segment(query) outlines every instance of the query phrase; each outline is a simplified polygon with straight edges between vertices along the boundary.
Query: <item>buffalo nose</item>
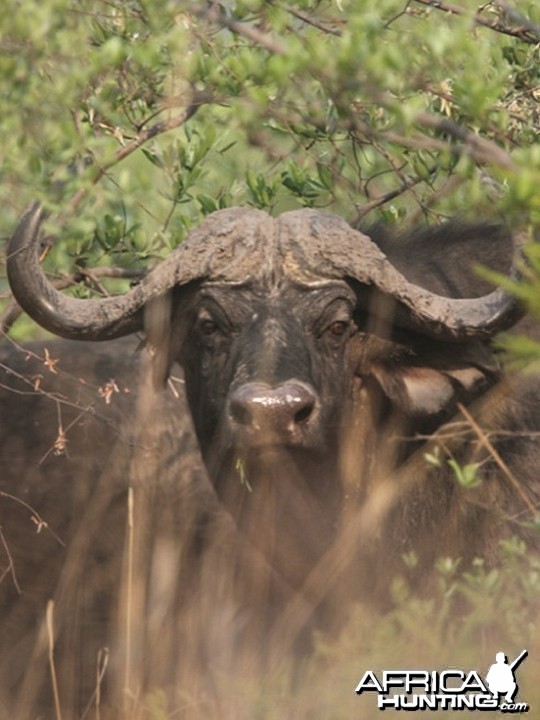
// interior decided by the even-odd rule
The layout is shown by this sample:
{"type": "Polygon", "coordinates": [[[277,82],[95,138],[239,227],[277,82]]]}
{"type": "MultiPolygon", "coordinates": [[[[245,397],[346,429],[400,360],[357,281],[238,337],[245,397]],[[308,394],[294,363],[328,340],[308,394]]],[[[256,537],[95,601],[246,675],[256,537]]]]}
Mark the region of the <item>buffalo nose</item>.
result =
{"type": "Polygon", "coordinates": [[[315,391],[307,385],[296,381],[291,381],[272,387],[263,383],[246,383],[232,392],[229,403],[229,416],[236,427],[252,436],[267,434],[273,440],[296,443],[301,442],[302,433],[315,413],[317,402],[315,391]]]}

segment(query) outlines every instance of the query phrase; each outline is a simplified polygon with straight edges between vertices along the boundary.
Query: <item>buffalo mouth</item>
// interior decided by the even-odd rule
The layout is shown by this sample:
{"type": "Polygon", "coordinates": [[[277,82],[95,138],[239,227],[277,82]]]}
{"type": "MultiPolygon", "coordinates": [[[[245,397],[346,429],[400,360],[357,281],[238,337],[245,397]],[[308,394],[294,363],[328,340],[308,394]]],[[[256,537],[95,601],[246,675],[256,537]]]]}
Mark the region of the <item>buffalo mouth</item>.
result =
{"type": "Polygon", "coordinates": [[[236,503],[238,494],[248,497],[253,495],[276,498],[281,495],[284,499],[299,491],[320,495],[321,499],[339,485],[339,473],[336,462],[337,452],[329,452],[327,447],[308,448],[299,446],[286,446],[282,444],[261,444],[257,445],[230,447],[220,459],[214,458],[211,469],[215,487],[223,499],[236,503]]]}
{"type": "Polygon", "coordinates": [[[253,470],[261,470],[286,467],[293,468],[298,473],[304,468],[314,462],[319,464],[325,454],[321,448],[311,448],[300,446],[266,443],[256,445],[236,447],[231,455],[236,465],[242,465],[253,470]]]}
{"type": "Polygon", "coordinates": [[[261,555],[277,575],[292,588],[300,588],[309,572],[334,541],[341,516],[343,496],[337,468],[328,453],[321,453],[303,448],[288,448],[281,445],[269,445],[242,451],[230,449],[214,480],[215,489],[223,507],[230,516],[249,550],[261,555]]]}

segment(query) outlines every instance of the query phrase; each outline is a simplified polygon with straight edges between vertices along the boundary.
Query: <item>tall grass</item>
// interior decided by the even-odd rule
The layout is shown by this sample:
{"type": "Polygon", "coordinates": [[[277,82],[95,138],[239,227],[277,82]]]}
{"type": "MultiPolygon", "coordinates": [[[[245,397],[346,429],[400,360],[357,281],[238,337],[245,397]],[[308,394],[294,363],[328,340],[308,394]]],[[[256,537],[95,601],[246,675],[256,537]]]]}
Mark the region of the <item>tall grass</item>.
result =
{"type": "MultiPolygon", "coordinates": [[[[326,551],[304,573],[299,587],[274,567],[275,557],[299,564],[295,537],[316,538],[309,503],[293,528],[283,528],[281,497],[268,493],[259,501],[255,482],[241,485],[247,503],[253,507],[249,534],[241,533],[217,499],[201,461],[185,409],[155,391],[152,374],[144,364],[136,404],[122,417],[123,435],[112,437],[109,426],[101,427],[96,454],[109,442],[109,460],[97,476],[92,463],[90,477],[75,477],[69,491],[80,495],[65,551],[58,544],[41,551],[34,538],[29,553],[41,553],[42,573],[25,574],[20,558],[13,557],[23,594],[13,593],[1,621],[0,718],[23,720],[40,717],[58,720],[163,720],[174,717],[189,720],[351,720],[372,720],[379,712],[374,694],[358,696],[353,692],[365,670],[463,668],[484,674],[500,649],[512,658],[524,647],[530,655],[517,671],[518,700],[530,703],[532,718],[540,706],[540,636],[538,612],[540,605],[540,560],[517,538],[501,541],[499,564],[480,558],[467,562],[444,556],[436,558],[430,570],[417,573],[418,559],[413,553],[389,555],[371,544],[388,512],[413,486],[422,467],[420,454],[398,478],[406,484],[394,490],[388,475],[378,495],[371,487],[370,502],[344,514],[326,551]]],[[[280,464],[283,486],[295,481],[293,466],[280,464]]],[[[380,453],[383,474],[394,457],[390,446],[380,453]]],[[[353,471],[360,463],[358,446],[345,465],[353,471]]],[[[431,713],[432,717],[449,717],[443,711],[431,713]]],[[[17,537],[7,534],[11,547],[17,537]]],[[[447,519],[439,519],[442,533],[447,519]]]]}

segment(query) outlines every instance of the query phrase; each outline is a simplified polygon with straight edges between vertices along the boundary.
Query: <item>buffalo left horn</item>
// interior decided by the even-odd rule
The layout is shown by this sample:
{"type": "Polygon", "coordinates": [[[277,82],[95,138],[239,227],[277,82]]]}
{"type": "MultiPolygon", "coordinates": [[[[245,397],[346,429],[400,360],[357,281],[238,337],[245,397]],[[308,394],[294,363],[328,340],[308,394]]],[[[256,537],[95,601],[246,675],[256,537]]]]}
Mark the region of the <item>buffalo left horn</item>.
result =
{"type": "MultiPolygon", "coordinates": [[[[280,217],[282,245],[304,270],[328,278],[349,278],[371,287],[396,301],[396,324],[413,329],[425,335],[448,341],[461,342],[472,337],[489,337],[514,325],[525,313],[524,307],[514,295],[500,288],[486,295],[475,298],[451,298],[438,295],[409,281],[397,270],[386,256],[370,238],[348,225],[345,220],[332,214],[309,209],[285,213],[280,217]]],[[[519,273],[514,266],[510,279],[519,279],[519,273]]]]}

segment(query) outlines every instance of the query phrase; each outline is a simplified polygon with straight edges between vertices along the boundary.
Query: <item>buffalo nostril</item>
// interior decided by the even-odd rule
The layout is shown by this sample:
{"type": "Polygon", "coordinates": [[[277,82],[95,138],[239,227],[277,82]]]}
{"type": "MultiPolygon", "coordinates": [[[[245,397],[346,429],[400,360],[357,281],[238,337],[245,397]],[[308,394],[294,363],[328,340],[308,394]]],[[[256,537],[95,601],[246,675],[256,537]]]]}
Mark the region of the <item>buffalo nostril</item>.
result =
{"type": "Polygon", "coordinates": [[[315,403],[313,399],[313,401],[308,401],[303,407],[296,411],[294,415],[294,422],[297,424],[301,424],[307,421],[311,415],[315,407],[315,403]]]}
{"type": "Polygon", "coordinates": [[[249,400],[237,397],[231,399],[229,407],[230,417],[236,422],[241,425],[249,425],[252,421],[252,413],[250,410],[249,400]]]}

